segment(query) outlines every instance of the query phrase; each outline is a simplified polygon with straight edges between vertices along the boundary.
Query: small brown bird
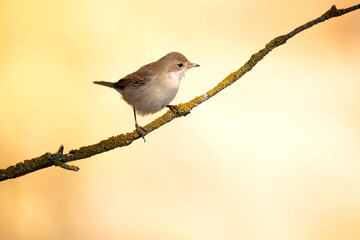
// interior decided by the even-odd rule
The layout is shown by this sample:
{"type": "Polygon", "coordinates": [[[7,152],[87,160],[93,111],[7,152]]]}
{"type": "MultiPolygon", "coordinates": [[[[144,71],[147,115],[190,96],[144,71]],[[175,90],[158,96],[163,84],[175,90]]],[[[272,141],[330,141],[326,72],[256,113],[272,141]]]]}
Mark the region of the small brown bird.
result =
{"type": "Polygon", "coordinates": [[[200,65],[189,62],[183,54],[176,52],[171,52],[158,60],[158,61],[145,65],[135,72],[128,75],[116,82],[111,82],[97,81],[93,83],[113,88],[118,91],[121,95],[124,101],[133,107],[136,129],[139,134],[145,141],[144,137],[146,133],[145,129],[138,125],[136,117],[136,113],[142,116],[155,113],[166,107],[168,107],[173,110],[178,108],[177,107],[169,104],[175,97],[179,88],[180,80],[184,77],[186,72],[191,68],[196,67],[200,65]]]}

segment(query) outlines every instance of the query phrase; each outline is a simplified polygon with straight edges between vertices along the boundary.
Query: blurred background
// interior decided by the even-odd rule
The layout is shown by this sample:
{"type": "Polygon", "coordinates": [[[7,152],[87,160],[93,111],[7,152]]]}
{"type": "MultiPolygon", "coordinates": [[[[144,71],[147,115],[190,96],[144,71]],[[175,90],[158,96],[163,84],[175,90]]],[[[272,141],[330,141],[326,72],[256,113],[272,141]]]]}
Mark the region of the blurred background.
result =
{"type": "MultiPolygon", "coordinates": [[[[177,119],[146,136],[146,145],[141,139],[126,147],[73,163],[81,168],[77,173],[54,167],[0,183],[0,234],[2,240],[33,239],[241,239],[360,239],[360,10],[323,23],[303,32],[272,52],[238,82],[193,110],[189,116],[177,119]]],[[[186,102],[210,89],[230,73],[236,70],[269,41],[321,15],[335,3],[339,9],[360,3],[354,0],[250,1],[227,0],[210,2],[205,0],[161,1],[120,1],[110,0],[78,1],[2,0],[0,4],[0,169],[49,152],[56,152],[61,143],[65,145],[65,151],[96,143],[109,137],[135,130],[132,109],[122,101],[116,91],[96,85],[92,81],[115,81],[172,51],[179,51],[201,67],[188,72],[173,103],[186,102]]],[[[140,125],[145,125],[166,111],[138,119],[140,125]]]]}

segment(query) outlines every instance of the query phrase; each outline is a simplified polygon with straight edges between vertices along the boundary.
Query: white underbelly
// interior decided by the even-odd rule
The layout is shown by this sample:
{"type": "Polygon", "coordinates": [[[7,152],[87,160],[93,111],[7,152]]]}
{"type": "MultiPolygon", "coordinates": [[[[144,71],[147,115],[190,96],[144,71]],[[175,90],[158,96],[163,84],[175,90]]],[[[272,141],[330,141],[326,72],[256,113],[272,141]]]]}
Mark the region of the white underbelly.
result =
{"type": "Polygon", "coordinates": [[[135,108],[137,113],[142,116],[155,113],[159,111],[168,105],[175,97],[179,88],[180,80],[171,79],[170,81],[163,82],[161,83],[153,81],[149,81],[143,85],[128,87],[124,89],[123,99],[129,104],[135,108]]]}

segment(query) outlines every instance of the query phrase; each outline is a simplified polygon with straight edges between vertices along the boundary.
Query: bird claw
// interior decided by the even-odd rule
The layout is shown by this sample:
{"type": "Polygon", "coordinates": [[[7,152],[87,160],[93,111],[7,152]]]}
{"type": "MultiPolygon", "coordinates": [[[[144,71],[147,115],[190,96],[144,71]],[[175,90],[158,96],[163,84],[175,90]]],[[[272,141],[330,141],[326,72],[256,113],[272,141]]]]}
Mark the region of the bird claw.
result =
{"type": "Polygon", "coordinates": [[[190,113],[190,110],[185,110],[181,111],[177,105],[169,105],[165,106],[167,107],[172,111],[180,116],[185,116],[190,113]]]}
{"type": "Polygon", "coordinates": [[[178,113],[180,113],[180,110],[178,106],[176,105],[169,105],[165,106],[167,107],[172,111],[178,113]]]}
{"type": "Polygon", "coordinates": [[[147,133],[145,129],[137,124],[135,124],[136,130],[138,132],[139,136],[143,138],[144,142],[146,142],[145,137],[144,137],[147,133]]]}

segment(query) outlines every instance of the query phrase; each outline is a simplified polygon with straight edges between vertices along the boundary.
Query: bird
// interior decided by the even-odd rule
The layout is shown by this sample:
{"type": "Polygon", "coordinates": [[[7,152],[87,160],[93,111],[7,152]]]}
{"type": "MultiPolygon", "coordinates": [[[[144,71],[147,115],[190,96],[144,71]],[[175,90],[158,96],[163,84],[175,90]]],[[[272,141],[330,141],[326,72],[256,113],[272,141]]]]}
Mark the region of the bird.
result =
{"type": "Polygon", "coordinates": [[[170,52],[156,61],[143,66],[133,73],[127,75],[116,82],[94,81],[93,83],[115,89],[119,92],[123,100],[133,108],[135,123],[135,127],[140,137],[141,136],[145,141],[146,130],[137,124],[137,115],[143,116],[156,113],[166,107],[167,107],[174,111],[178,110],[177,105],[168,105],[175,97],[179,88],[181,79],[183,78],[188,70],[194,67],[199,67],[200,65],[195,63],[191,63],[184,55],[178,52],[170,52]]]}

